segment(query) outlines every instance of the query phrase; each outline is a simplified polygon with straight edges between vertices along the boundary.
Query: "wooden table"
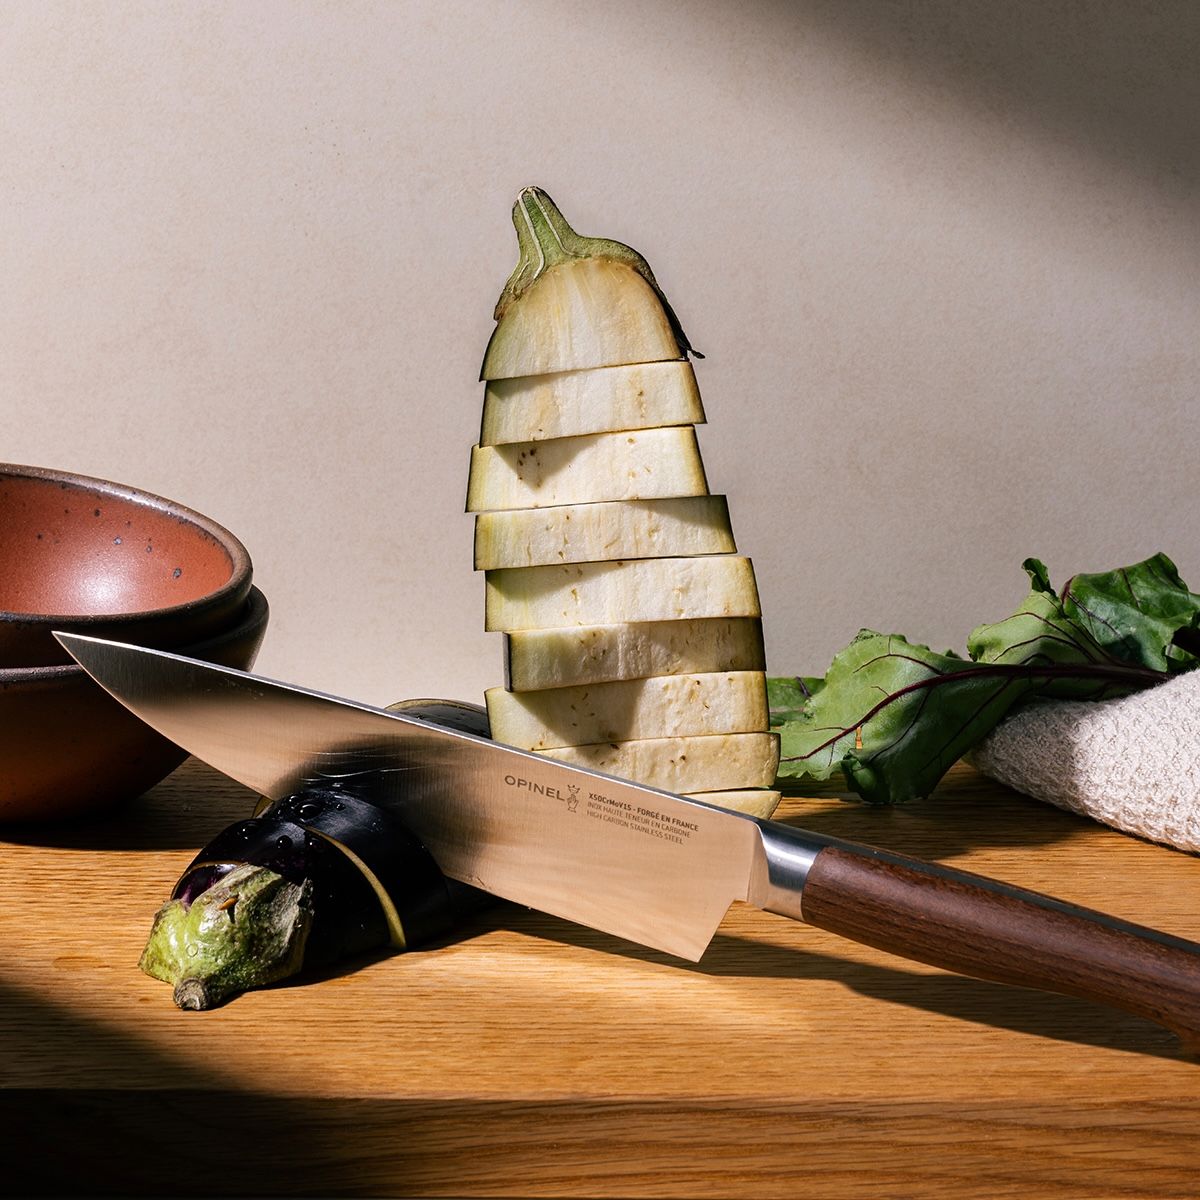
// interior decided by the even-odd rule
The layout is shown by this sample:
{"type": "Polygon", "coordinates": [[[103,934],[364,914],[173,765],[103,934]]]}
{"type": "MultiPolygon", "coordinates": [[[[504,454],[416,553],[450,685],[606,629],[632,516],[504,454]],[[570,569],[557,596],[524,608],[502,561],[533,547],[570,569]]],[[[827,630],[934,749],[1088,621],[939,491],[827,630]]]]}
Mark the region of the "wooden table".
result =
{"type": "MultiPolygon", "coordinates": [[[[3,1128],[0,1191],[261,1195],[899,1197],[1193,1197],[1200,1193],[1200,1064],[1183,1056],[1171,1035],[1148,1022],[1081,1002],[947,975],[736,905],[700,965],[691,965],[537,914],[501,906],[447,947],[359,963],[342,974],[247,995],[212,1013],[177,1012],[167,986],[142,976],[135,965],[153,912],[194,850],[227,822],[250,813],[253,796],[192,761],[152,792],[97,823],[6,835],[0,847],[0,1074],[3,1128]]],[[[1189,937],[1200,938],[1200,861],[1102,828],[1004,790],[959,766],[930,800],[893,810],[869,810],[827,789],[818,799],[787,799],[778,816],[798,824],[997,876],[1189,937]]]]}

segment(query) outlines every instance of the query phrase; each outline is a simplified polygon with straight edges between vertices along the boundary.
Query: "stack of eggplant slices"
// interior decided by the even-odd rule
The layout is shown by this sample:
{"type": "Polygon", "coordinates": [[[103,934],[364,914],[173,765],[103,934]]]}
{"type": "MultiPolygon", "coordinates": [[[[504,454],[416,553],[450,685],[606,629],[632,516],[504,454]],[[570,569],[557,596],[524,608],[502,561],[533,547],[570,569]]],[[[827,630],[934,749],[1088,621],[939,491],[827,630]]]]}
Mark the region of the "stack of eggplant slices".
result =
{"type": "Polygon", "coordinates": [[[687,340],[642,255],[618,242],[576,235],[541,189],[526,188],[513,208],[521,259],[501,296],[481,375],[485,387],[480,440],[471,453],[467,508],[475,514],[474,566],[486,579],[485,629],[505,634],[505,685],[485,692],[492,737],[499,742],[732,809],[768,817],[777,805],[778,738],[769,729],[760,603],[752,563],[737,552],[725,495],[710,495],[695,426],[705,420],[687,340]]]}

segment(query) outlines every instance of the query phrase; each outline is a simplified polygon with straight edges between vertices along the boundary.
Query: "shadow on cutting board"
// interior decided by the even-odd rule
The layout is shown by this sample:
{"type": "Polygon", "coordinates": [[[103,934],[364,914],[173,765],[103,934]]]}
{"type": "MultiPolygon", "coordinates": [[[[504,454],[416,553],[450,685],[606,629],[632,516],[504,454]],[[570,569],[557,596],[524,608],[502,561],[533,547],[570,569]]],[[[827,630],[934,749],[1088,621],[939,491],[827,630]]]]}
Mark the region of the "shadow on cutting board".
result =
{"type": "Polygon", "coordinates": [[[864,997],[979,1025],[1076,1044],[1115,1049],[1171,1060],[1189,1060],[1174,1034],[1151,1021],[1072,997],[949,974],[934,974],[860,962],[820,952],[771,944],[727,934],[717,933],[700,962],[693,963],[532,911],[513,914],[510,908],[507,921],[502,909],[492,917],[496,925],[552,941],[714,978],[762,978],[835,981],[864,997]]]}

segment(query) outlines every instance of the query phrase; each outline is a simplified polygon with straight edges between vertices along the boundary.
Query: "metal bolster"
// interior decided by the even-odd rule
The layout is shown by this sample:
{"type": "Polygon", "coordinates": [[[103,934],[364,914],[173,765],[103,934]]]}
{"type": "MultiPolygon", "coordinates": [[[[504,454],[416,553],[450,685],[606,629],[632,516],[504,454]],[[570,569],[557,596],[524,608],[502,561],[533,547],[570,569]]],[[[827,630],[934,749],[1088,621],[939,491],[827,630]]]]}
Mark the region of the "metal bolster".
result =
{"type": "Polygon", "coordinates": [[[835,841],[810,832],[795,830],[777,823],[759,821],[760,844],[753,870],[747,900],[753,905],[767,911],[802,920],[802,892],[812,866],[820,852],[835,841]]]}

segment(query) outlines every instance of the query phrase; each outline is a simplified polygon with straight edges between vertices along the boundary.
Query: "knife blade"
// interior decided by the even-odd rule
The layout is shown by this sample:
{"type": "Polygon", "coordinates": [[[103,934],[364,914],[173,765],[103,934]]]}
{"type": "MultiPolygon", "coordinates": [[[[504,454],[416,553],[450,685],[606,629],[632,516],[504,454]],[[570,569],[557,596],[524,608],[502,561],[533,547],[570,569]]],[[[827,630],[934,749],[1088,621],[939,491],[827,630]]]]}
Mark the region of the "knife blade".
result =
{"type": "Polygon", "coordinates": [[[1190,941],[979,876],[741,814],[497,743],[462,730],[180,655],[76,634],[59,633],[59,641],[99,684],[166,738],[267,798],[278,799],[309,785],[372,779],[447,876],[520,904],[696,962],[732,903],[740,900],[889,952],[963,974],[1096,1000],[1141,1015],[1175,1030],[1188,1045],[1200,1044],[1200,946],[1190,941]]]}

